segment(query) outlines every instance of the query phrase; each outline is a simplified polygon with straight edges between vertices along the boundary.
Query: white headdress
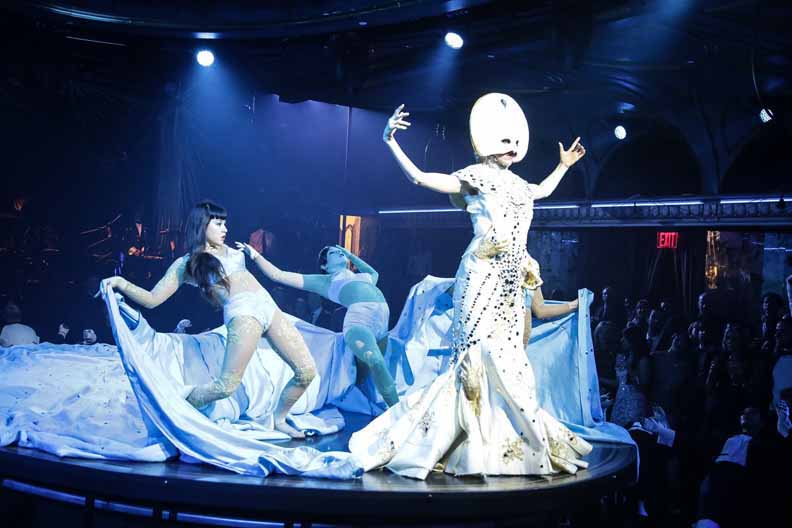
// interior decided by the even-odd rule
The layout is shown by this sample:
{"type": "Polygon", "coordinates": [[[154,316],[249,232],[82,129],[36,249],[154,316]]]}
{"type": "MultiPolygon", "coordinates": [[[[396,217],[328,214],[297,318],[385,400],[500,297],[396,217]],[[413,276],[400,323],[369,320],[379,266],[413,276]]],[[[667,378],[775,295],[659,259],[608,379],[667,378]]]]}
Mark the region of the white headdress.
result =
{"type": "Polygon", "coordinates": [[[524,114],[518,103],[508,95],[497,93],[489,93],[479,98],[473,106],[470,116],[470,133],[472,145],[477,156],[482,157],[506,153],[512,151],[516,152],[515,163],[523,159],[527,151],[529,140],[529,128],[524,114]]]}

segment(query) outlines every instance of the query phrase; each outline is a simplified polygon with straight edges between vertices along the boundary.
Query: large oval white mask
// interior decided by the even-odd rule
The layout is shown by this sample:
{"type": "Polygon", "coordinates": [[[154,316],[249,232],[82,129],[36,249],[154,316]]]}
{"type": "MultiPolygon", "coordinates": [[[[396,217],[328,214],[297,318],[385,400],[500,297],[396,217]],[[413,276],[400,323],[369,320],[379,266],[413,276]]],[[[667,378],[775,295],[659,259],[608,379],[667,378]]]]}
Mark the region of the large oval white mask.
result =
{"type": "Polygon", "coordinates": [[[470,116],[470,133],[472,145],[477,156],[481,157],[502,154],[512,151],[516,152],[514,163],[521,161],[524,157],[527,151],[529,140],[529,127],[525,116],[520,106],[514,99],[507,95],[499,93],[489,93],[479,98],[473,106],[470,116]]]}

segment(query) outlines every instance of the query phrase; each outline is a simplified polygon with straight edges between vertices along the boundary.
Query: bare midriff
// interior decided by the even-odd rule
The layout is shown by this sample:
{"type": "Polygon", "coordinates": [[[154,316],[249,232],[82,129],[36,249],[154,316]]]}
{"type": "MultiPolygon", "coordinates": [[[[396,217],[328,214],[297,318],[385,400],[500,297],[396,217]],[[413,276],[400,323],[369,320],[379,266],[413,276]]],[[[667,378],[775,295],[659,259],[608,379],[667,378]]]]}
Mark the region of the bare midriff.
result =
{"type": "Polygon", "coordinates": [[[250,292],[255,293],[264,289],[254,276],[247,270],[241,270],[226,276],[229,287],[228,292],[224,289],[215,286],[218,296],[224,304],[232,297],[238,294],[250,292]]]}

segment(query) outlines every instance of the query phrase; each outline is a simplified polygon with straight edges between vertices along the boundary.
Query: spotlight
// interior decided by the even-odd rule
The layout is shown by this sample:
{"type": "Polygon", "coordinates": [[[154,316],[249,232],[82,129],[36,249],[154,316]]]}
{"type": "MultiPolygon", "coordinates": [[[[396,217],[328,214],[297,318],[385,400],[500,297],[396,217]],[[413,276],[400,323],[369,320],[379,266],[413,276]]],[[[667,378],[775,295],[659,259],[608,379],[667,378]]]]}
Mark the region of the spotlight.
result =
{"type": "Polygon", "coordinates": [[[759,114],[760,119],[763,123],[767,123],[773,119],[773,114],[771,110],[766,108],[762,108],[759,114]]]}
{"type": "Polygon", "coordinates": [[[448,32],[445,36],[445,44],[453,49],[459,49],[463,46],[464,42],[462,38],[459,34],[452,32],[448,32]]]}
{"type": "Polygon", "coordinates": [[[204,67],[210,67],[214,62],[214,56],[212,52],[208,50],[200,50],[196,55],[196,59],[199,64],[204,67]]]}
{"type": "Polygon", "coordinates": [[[614,134],[616,138],[620,140],[624,140],[625,139],[627,135],[627,131],[626,130],[623,126],[619,125],[614,128],[614,134]]]}

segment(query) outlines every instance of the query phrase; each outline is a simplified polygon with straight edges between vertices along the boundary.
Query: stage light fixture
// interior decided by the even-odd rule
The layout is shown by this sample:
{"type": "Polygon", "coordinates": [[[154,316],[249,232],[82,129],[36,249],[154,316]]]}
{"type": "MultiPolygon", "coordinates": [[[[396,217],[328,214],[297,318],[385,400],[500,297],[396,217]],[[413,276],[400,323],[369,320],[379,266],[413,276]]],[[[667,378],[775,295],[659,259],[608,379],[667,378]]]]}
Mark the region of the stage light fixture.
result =
{"type": "Polygon", "coordinates": [[[462,38],[459,34],[452,32],[448,32],[445,36],[445,41],[446,45],[453,49],[459,49],[463,46],[464,42],[462,38]]]}
{"type": "Polygon", "coordinates": [[[771,110],[766,108],[762,108],[759,114],[760,119],[763,123],[767,123],[773,119],[773,114],[771,110]]]}
{"type": "Polygon", "coordinates": [[[213,53],[208,50],[199,50],[196,55],[196,59],[199,64],[204,67],[208,67],[212,65],[215,59],[213,53]]]}
{"type": "Polygon", "coordinates": [[[624,140],[625,139],[627,135],[627,131],[626,130],[623,126],[619,125],[614,128],[614,134],[616,138],[620,140],[624,140]]]}

